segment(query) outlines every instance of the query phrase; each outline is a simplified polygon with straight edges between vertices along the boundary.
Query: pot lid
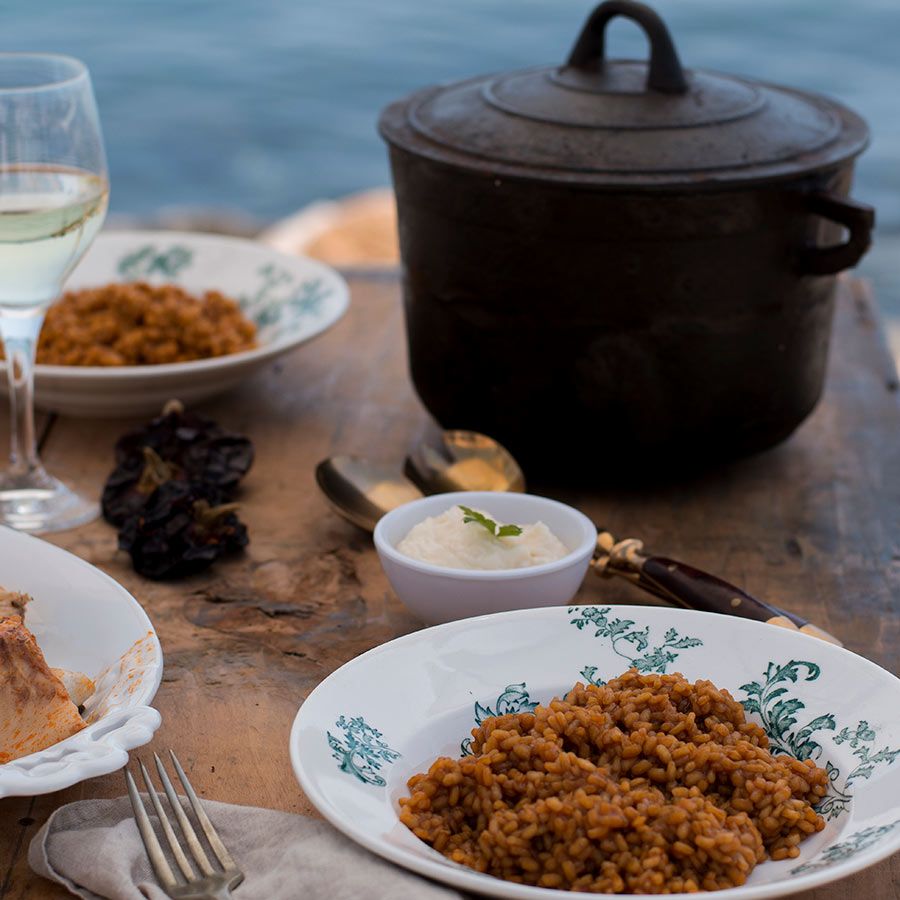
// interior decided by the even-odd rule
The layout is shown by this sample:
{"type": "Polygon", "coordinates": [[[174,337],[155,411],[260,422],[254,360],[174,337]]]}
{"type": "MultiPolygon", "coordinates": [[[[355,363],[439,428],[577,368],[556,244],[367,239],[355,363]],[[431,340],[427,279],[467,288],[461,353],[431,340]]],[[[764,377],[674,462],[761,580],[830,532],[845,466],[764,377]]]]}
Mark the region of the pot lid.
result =
{"type": "Polygon", "coordinates": [[[824,97],[714,72],[683,69],[666,25],[651,8],[631,0],[607,0],[590,15],[565,65],[491,75],[422,91],[387,108],[380,122],[381,133],[390,143],[446,163],[524,177],[603,184],[668,185],[714,183],[782,178],[834,164],[860,153],[868,141],[866,124],[850,110],[824,97]],[[605,60],[604,35],[608,20],[620,15],[633,20],[646,32],[650,46],[650,61],[605,60]]]}

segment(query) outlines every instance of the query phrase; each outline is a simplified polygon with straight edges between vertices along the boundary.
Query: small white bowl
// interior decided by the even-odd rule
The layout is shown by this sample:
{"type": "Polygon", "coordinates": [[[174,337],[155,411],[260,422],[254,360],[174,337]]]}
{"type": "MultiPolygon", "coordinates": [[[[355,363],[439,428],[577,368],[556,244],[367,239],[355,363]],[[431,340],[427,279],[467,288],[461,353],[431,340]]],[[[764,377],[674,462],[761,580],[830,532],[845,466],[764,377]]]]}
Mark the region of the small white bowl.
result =
{"type": "Polygon", "coordinates": [[[383,568],[397,595],[407,608],[427,624],[438,624],[474,616],[510,610],[565,605],[571,600],[583,580],[596,543],[597,531],[593,523],[578,510],[557,501],[529,494],[475,491],[438,494],[410,502],[387,513],[378,523],[374,532],[375,545],[383,568]],[[476,570],[444,567],[420,561],[399,552],[396,547],[414,526],[429,517],[438,515],[458,504],[483,509],[500,521],[527,524],[542,520],[570,551],[563,559],[530,567],[498,570],[476,570]]]}

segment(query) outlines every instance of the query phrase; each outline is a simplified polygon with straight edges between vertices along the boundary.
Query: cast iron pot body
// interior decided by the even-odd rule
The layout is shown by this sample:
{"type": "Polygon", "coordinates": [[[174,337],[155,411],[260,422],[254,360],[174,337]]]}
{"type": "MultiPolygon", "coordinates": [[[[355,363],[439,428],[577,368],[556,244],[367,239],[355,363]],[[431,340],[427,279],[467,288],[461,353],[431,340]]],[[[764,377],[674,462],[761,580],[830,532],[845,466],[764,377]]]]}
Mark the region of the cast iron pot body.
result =
{"type": "MultiPolygon", "coordinates": [[[[839,121],[827,151],[750,165],[744,173],[725,167],[672,173],[655,169],[609,175],[561,166],[540,171],[448,146],[417,129],[414,115],[447,88],[422,91],[384,110],[380,129],[388,141],[398,209],[411,375],[420,399],[442,425],[486,432],[500,440],[539,478],[595,475],[609,466],[649,462],[654,468],[698,466],[764,449],[786,438],[814,408],[823,388],[837,272],[857,262],[868,246],[874,216],[869,208],[847,201],[854,157],[864,148],[868,132],[858,116],[830,101],[778,88],[797,102],[810,101],[839,121]]],[[[653,48],[650,66],[623,65],[624,80],[658,77],[665,27],[646,6],[614,0],[595,11],[573,53],[594,36],[587,55],[602,57],[602,26],[615,14],[636,18],[648,31],[653,48]]],[[[703,154],[705,136],[698,131],[696,153],[703,154]]]]}

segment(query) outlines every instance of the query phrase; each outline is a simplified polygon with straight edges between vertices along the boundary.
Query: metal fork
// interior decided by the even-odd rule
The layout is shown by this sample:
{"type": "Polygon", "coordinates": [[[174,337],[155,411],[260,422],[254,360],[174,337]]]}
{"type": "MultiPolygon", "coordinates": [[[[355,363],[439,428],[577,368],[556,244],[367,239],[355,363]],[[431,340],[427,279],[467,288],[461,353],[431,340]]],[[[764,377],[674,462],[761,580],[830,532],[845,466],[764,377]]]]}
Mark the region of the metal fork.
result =
{"type": "Polygon", "coordinates": [[[213,868],[183,808],[160,758],[154,753],[155,764],[164,790],[199,872],[192,867],[179,841],[143,762],[138,761],[147,791],[163,832],[184,880],[179,879],[170,866],[145,809],[134,780],[126,768],[125,775],[129,795],[139,831],[150,861],[162,888],[174,900],[225,900],[232,897],[231,890],[240,884],[244,877],[225,847],[208,817],[175,754],[170,749],[171,760],[200,826],[221,866],[221,871],[213,868]]]}

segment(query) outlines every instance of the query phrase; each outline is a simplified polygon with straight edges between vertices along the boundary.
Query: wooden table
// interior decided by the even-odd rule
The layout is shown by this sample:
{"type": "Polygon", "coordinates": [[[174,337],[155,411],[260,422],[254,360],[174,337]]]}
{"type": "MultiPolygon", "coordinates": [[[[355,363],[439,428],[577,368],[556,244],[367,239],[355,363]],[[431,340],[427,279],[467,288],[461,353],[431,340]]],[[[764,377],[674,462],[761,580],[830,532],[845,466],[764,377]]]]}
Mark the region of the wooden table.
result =
{"type": "MultiPolygon", "coordinates": [[[[313,812],[293,779],[287,755],[288,732],[299,703],[328,673],[361,652],[420,626],[389,592],[368,536],[333,515],[315,489],[313,465],[329,453],[356,453],[399,460],[429,426],[407,379],[398,282],[391,276],[354,277],[352,310],[333,331],[207,408],[211,415],[254,439],[258,456],[241,498],[252,541],[245,556],[191,580],[159,585],[137,577],[117,549],[113,530],[101,522],[50,539],[110,573],[134,593],[156,623],[167,665],[156,703],[164,718],[152,749],[176,748],[200,794],[206,797],[303,813],[313,812]]],[[[660,552],[689,561],[793,609],[843,638],[849,647],[897,673],[900,666],[900,410],[896,372],[885,348],[871,299],[859,282],[842,285],[826,398],[812,417],[783,447],[684,485],[647,492],[557,493],[621,535],[639,535],[660,552]]],[[[27,869],[27,844],[50,812],[65,802],[125,793],[118,773],[49,796],[0,800],[0,897],[16,900],[66,896],[27,869]]],[[[97,495],[110,466],[113,441],[130,423],[51,418],[44,423],[43,454],[49,469],[85,492],[97,495]]],[[[899,855],[862,874],[802,896],[805,900],[894,900],[900,893],[899,855]]],[[[580,594],[580,602],[649,602],[628,585],[589,578],[580,594]]]]}

